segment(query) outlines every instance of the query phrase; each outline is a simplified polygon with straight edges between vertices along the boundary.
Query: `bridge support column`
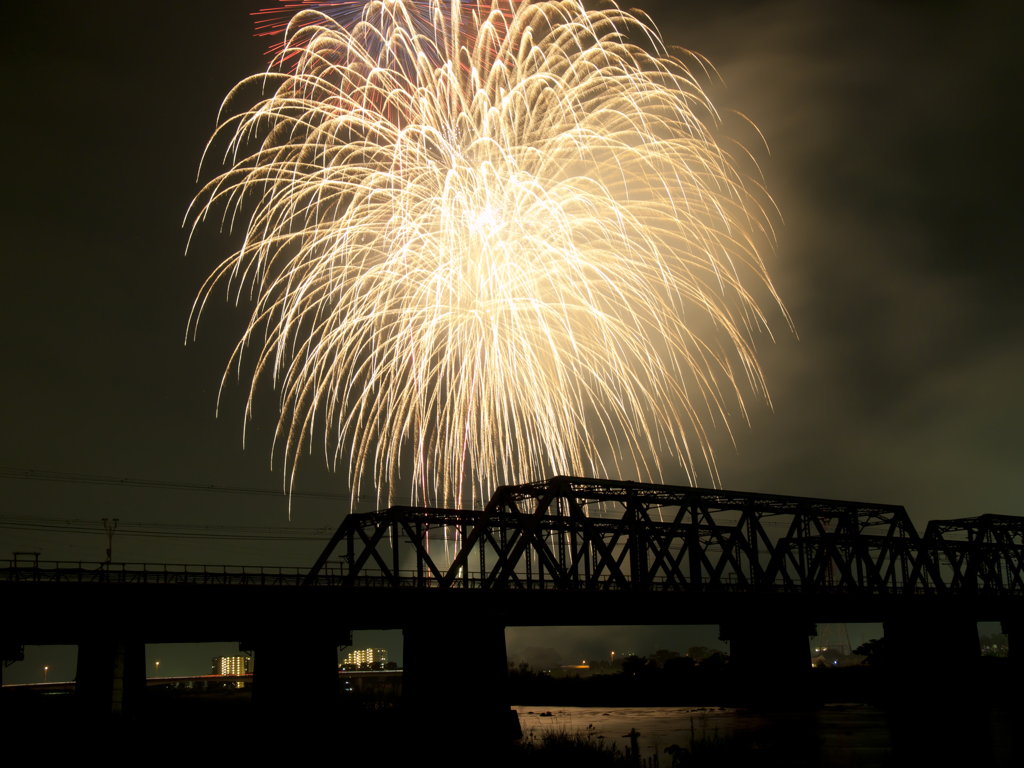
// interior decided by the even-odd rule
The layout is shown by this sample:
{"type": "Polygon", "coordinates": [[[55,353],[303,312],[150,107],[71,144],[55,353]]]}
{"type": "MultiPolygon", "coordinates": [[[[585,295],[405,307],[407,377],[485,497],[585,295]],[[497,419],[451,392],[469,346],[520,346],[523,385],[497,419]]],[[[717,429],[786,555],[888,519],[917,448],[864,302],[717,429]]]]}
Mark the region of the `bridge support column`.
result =
{"type": "Polygon", "coordinates": [[[298,718],[307,719],[312,715],[326,715],[337,703],[339,696],[338,643],[336,639],[322,636],[307,637],[295,635],[258,639],[254,644],[239,644],[254,651],[252,694],[253,707],[261,711],[283,716],[293,715],[298,718]]]}
{"type": "Polygon", "coordinates": [[[404,661],[402,705],[411,728],[423,732],[455,734],[462,747],[483,742],[509,741],[521,736],[517,713],[509,706],[508,673],[504,626],[496,623],[448,623],[443,621],[431,626],[418,625],[404,629],[404,661]]]}
{"type": "Polygon", "coordinates": [[[809,638],[817,634],[816,625],[803,619],[763,618],[757,619],[743,619],[720,624],[720,639],[730,643],[729,672],[736,705],[772,709],[803,709],[812,707],[817,703],[813,700],[809,638]]]}
{"type": "Polygon", "coordinates": [[[887,706],[887,717],[894,757],[909,764],[932,765],[971,765],[994,764],[990,754],[986,755],[988,740],[975,734],[991,733],[992,724],[990,704],[999,691],[988,691],[980,683],[980,645],[976,622],[973,616],[948,610],[929,609],[918,611],[904,611],[883,621],[884,646],[877,677],[878,695],[887,706]]]}
{"type": "Polygon", "coordinates": [[[911,677],[941,678],[943,687],[953,683],[967,683],[975,677],[981,652],[981,642],[978,636],[978,624],[971,615],[928,611],[908,613],[890,617],[882,625],[885,636],[885,653],[893,670],[902,671],[911,677]]]}
{"type": "Polygon", "coordinates": [[[145,644],[141,640],[120,638],[101,637],[79,643],[75,692],[75,696],[85,714],[98,716],[136,714],[141,710],[146,687],[145,644]]]}
{"type": "MultiPolygon", "coordinates": [[[[883,621],[885,664],[891,681],[899,684],[913,686],[918,693],[941,692],[944,700],[951,695],[969,695],[976,686],[980,654],[980,641],[976,622],[973,617],[947,612],[930,611],[917,613],[906,613],[883,621]]],[[[892,691],[894,698],[902,698],[907,691],[892,691]]]]}
{"type": "Polygon", "coordinates": [[[1014,618],[1007,620],[1001,621],[1001,632],[1007,636],[1010,673],[1014,682],[1021,681],[1024,676],[1024,618],[1014,618]]]}

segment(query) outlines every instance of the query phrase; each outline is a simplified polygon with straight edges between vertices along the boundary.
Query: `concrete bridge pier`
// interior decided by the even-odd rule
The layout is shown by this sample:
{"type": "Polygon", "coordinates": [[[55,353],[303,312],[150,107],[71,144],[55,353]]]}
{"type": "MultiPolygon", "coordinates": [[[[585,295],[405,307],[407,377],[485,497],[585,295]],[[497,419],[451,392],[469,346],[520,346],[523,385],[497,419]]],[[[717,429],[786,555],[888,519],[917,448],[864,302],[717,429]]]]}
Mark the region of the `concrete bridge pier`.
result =
{"type": "Polygon", "coordinates": [[[262,712],[283,716],[293,715],[307,719],[313,714],[328,714],[337,703],[339,697],[338,640],[332,636],[321,635],[307,636],[289,635],[264,638],[252,643],[239,643],[240,649],[254,651],[252,693],[252,707],[262,712]]]}
{"type": "Polygon", "coordinates": [[[403,707],[409,728],[417,732],[438,734],[444,732],[459,745],[470,746],[484,742],[509,741],[520,736],[518,717],[509,700],[507,657],[504,626],[495,622],[465,623],[442,620],[433,625],[417,625],[404,628],[403,707]]]}
{"type": "Polygon", "coordinates": [[[100,716],[137,714],[141,711],[146,688],[145,643],[141,640],[122,637],[97,637],[79,643],[75,692],[75,696],[84,715],[100,716]]]}
{"type": "Polygon", "coordinates": [[[970,696],[977,687],[977,678],[980,656],[980,641],[975,617],[960,613],[932,610],[919,612],[905,612],[883,621],[885,664],[889,671],[890,679],[913,687],[920,693],[936,692],[945,701],[951,696],[970,696]]]}
{"type": "Polygon", "coordinates": [[[922,610],[903,610],[883,621],[884,648],[877,672],[876,684],[879,698],[888,704],[887,720],[895,755],[912,755],[914,765],[972,765],[993,764],[991,757],[982,751],[983,741],[972,738],[950,738],[951,728],[962,734],[989,732],[992,726],[990,705],[997,692],[988,690],[980,681],[980,644],[975,617],[957,610],[941,610],[929,606],[922,610]]]}
{"type": "Polygon", "coordinates": [[[1001,632],[1007,636],[1010,673],[1015,683],[1021,682],[1024,677],[1024,618],[1013,617],[1007,620],[1001,621],[1001,632]]]}
{"type": "Polygon", "coordinates": [[[811,685],[811,663],[809,639],[817,634],[816,625],[804,619],[776,617],[761,617],[730,621],[720,625],[720,639],[729,642],[730,648],[729,670],[733,700],[736,705],[770,709],[798,709],[811,708],[816,705],[811,685]]]}

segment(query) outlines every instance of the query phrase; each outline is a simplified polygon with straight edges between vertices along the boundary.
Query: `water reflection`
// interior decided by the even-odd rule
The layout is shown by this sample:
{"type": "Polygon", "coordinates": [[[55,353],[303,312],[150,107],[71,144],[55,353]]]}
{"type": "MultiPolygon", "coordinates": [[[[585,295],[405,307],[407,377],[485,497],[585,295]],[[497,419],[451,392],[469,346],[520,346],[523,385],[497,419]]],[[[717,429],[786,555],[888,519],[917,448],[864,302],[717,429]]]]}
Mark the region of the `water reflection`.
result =
{"type": "Polygon", "coordinates": [[[638,745],[643,759],[659,755],[662,766],[672,764],[664,749],[673,745],[688,747],[693,739],[733,741],[754,749],[792,755],[799,764],[830,766],[888,766],[926,759],[933,765],[961,764],[976,766],[1018,766],[1020,755],[1017,731],[1019,712],[983,710],[908,701],[905,707],[884,708],[858,704],[831,704],[813,712],[763,713],[727,708],[659,707],[614,708],[517,706],[525,738],[539,738],[545,731],[558,730],[581,733],[592,739],[613,742],[622,750],[628,745],[631,728],[641,733],[638,745]]]}

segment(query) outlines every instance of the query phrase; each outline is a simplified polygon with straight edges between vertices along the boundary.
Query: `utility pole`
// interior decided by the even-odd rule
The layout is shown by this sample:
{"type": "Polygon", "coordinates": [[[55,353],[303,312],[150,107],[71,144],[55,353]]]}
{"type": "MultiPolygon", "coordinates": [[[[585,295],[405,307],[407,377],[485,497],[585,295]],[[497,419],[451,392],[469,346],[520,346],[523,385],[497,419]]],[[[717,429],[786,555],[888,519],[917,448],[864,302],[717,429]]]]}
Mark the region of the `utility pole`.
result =
{"type": "Polygon", "coordinates": [[[108,537],[108,547],[106,551],[106,559],[105,563],[109,565],[112,561],[112,540],[119,518],[114,518],[108,521],[108,518],[102,518],[103,525],[108,537]]]}

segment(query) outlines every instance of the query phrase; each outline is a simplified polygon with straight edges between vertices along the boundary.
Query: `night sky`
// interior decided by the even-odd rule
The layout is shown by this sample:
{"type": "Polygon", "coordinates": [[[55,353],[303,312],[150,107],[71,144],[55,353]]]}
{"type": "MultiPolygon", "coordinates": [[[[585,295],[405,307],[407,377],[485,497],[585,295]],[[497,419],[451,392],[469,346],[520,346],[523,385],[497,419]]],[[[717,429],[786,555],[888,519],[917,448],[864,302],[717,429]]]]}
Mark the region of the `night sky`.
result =
{"type": "MultiPolygon", "coordinates": [[[[724,120],[720,130],[753,151],[781,214],[777,248],[766,264],[796,328],[790,332],[781,313],[766,305],[775,341],[762,334],[757,343],[773,406],[752,402],[749,424],[734,418],[735,448],[723,428],[711,434],[723,488],[902,504],[922,531],[927,519],[1021,512],[1016,488],[1024,458],[1022,261],[1020,257],[1022,14],[1018,3],[788,1],[643,3],[668,42],[706,55],[719,73],[701,79],[724,120]],[[769,150],[733,110],[743,113],[761,130],[769,150]]],[[[235,241],[206,226],[185,258],[184,215],[197,187],[198,162],[223,97],[234,83],[265,66],[266,41],[253,38],[251,13],[271,0],[208,2],[18,3],[3,49],[4,287],[1,467],[241,487],[282,488],[282,466],[269,464],[277,400],[267,381],[243,451],[244,383],[227,387],[218,419],[214,414],[220,377],[249,313],[220,303],[205,316],[197,342],[184,345],[187,319],[199,286],[235,241]]],[[[217,525],[334,528],[348,503],[298,498],[275,497],[0,479],[3,516],[217,525]]],[[[117,536],[115,561],[311,565],[320,544],[117,536]]],[[[569,661],[618,649],[643,653],[714,641],[714,631],[618,628],[593,631],[508,630],[509,651],[554,646],[569,661]]],[[[103,560],[105,537],[0,529],[0,558],[15,550],[39,551],[43,560],[103,560]]],[[[299,465],[297,489],[346,494],[345,483],[314,454],[299,465]]],[[[359,633],[356,643],[385,642],[400,655],[400,634],[359,633]]],[[[687,482],[683,471],[668,469],[665,482],[687,482]]]]}

